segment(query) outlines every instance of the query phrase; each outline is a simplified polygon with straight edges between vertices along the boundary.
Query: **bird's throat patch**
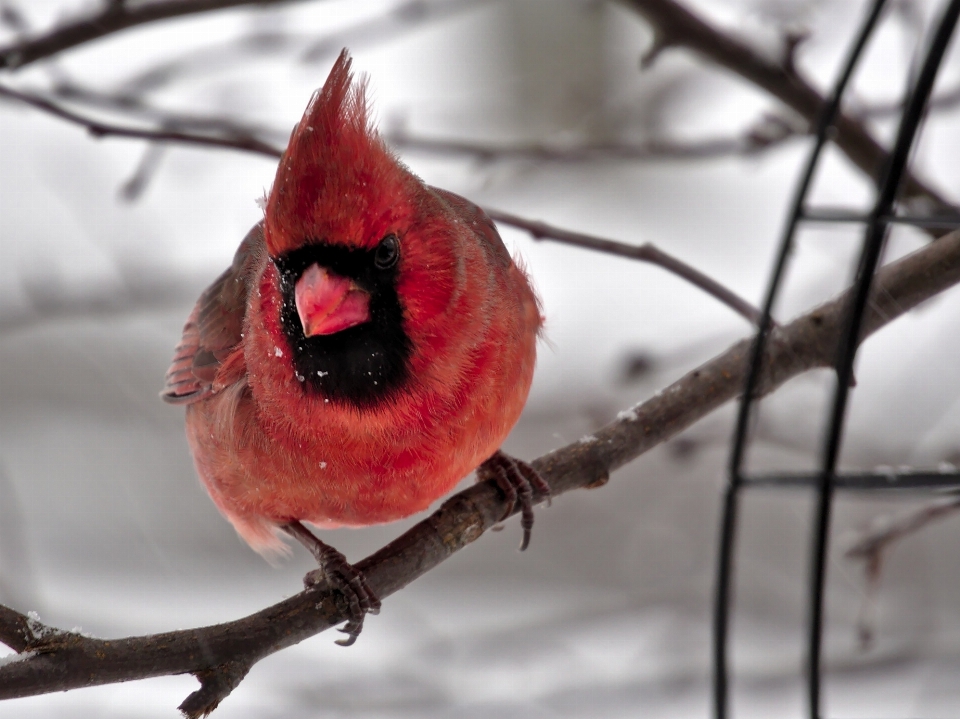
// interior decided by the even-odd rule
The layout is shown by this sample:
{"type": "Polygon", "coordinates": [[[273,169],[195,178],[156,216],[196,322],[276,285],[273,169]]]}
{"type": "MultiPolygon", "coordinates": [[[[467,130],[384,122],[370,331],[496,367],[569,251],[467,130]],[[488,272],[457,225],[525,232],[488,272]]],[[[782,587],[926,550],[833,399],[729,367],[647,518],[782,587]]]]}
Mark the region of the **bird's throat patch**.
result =
{"type": "Polygon", "coordinates": [[[387,400],[401,389],[409,378],[409,362],[412,346],[404,327],[404,311],[396,289],[398,267],[380,268],[374,262],[376,250],[355,249],[319,242],[313,242],[273,260],[278,272],[282,298],[281,323],[290,346],[296,377],[304,386],[305,391],[333,402],[346,403],[359,407],[371,407],[387,400]],[[370,294],[369,309],[370,321],[327,335],[305,336],[295,301],[295,287],[302,274],[315,263],[354,282],[370,294]]]}

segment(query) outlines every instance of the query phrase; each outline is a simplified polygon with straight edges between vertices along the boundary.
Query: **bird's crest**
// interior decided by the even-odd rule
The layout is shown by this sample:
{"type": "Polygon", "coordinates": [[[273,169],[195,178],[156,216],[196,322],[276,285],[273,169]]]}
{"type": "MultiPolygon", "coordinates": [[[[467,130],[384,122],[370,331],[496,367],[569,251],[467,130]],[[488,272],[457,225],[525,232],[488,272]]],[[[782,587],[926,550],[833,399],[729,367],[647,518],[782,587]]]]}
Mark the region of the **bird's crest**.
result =
{"type": "Polygon", "coordinates": [[[370,123],[365,78],[354,81],[349,53],[345,48],[336,61],[323,87],[314,93],[301,121],[296,127],[281,161],[265,210],[265,238],[270,255],[277,256],[310,242],[327,242],[357,247],[373,246],[387,233],[406,195],[405,189],[413,177],[391,153],[370,123]]]}

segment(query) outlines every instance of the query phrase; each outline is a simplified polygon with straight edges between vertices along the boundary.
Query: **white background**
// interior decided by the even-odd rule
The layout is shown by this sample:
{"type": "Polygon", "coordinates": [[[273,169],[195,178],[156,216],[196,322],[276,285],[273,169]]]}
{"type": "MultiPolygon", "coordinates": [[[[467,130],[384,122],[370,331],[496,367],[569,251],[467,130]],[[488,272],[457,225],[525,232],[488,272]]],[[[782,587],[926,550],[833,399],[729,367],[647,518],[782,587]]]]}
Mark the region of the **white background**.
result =
{"type": "MultiPolygon", "coordinates": [[[[181,327],[199,291],[226,266],[239,239],[261,215],[256,201],[271,185],[275,161],[227,151],[169,147],[140,200],[126,203],[118,194],[144,154],[143,142],[92,138],[62,122],[5,101],[0,106],[0,601],[59,626],[111,638],[231,620],[297,592],[310,561],[303,551],[274,569],[248,549],[218,514],[195,478],[182,431],[182,412],[156,397],[181,327]]],[[[352,649],[336,647],[330,632],[262,661],[217,711],[216,717],[708,717],[709,622],[720,497],[734,409],[731,405],[616,474],[604,489],[568,494],[538,513],[531,548],[518,554],[519,523],[490,534],[387,602],[352,649]]],[[[636,63],[651,37],[642,20],[621,7],[589,2],[477,2],[423,26],[397,25],[373,37],[335,33],[384,14],[391,4],[328,1],[274,10],[220,12],[129,31],[0,80],[42,89],[60,74],[109,92],[162,58],[198,52],[199,70],[148,96],[169,110],[236,116],[287,133],[346,41],[369,82],[379,125],[419,136],[505,143],[734,136],[777,103],[681,50],[668,51],[643,75],[636,63]],[[300,63],[296,51],[235,58],[226,52],[236,38],[267,28],[332,42],[315,63],[300,63]]],[[[809,141],[796,139],[759,156],[711,160],[545,164],[404,153],[401,157],[424,179],[492,207],[627,242],[653,241],[759,304],[790,193],[809,141]]],[[[548,325],[531,400],[506,449],[526,459],[575,440],[750,332],[747,323],[703,294],[655,268],[534,241],[507,228],[503,239],[527,264],[544,300],[548,325]],[[651,369],[636,381],[623,379],[629,356],[648,357],[651,369]]],[[[865,591],[862,570],[841,553],[873,519],[899,515],[924,501],[838,498],[829,570],[827,714],[831,717],[960,717],[960,559],[960,518],[943,521],[895,548],[884,567],[871,651],[858,650],[855,625],[865,591]]],[[[870,338],[859,359],[843,458],[845,468],[960,463],[960,294],[955,288],[870,338]]],[[[744,501],[738,553],[735,710],[738,717],[799,717],[810,498],[805,492],[755,490],[744,501]]],[[[700,1],[694,7],[711,21],[775,55],[782,27],[807,26],[813,33],[798,55],[800,69],[826,89],[860,17],[861,2],[700,1]]],[[[750,462],[753,469],[813,468],[832,382],[826,372],[798,377],[763,405],[750,462]]],[[[1,703],[0,717],[168,717],[197,683],[190,677],[170,677],[1,703]]],[[[816,227],[802,233],[777,317],[784,320],[830,297],[847,283],[860,235],[855,228],[816,227]]],[[[918,40],[900,19],[887,19],[850,95],[859,106],[899,99],[918,40]]],[[[932,115],[913,164],[943,195],[960,198],[960,108],[932,115]]],[[[827,161],[814,195],[822,204],[867,206],[870,186],[840,156],[827,161]]],[[[366,556],[416,520],[323,535],[353,560],[366,556]]],[[[92,2],[19,2],[37,30],[90,8],[92,2]]],[[[904,228],[893,233],[888,260],[923,245],[924,236],[904,228]]],[[[960,83],[960,49],[955,42],[937,85],[945,93],[960,83]]],[[[895,125],[884,119],[870,126],[888,141],[895,125]]],[[[919,1],[910,5],[929,19],[939,5],[919,1]]]]}

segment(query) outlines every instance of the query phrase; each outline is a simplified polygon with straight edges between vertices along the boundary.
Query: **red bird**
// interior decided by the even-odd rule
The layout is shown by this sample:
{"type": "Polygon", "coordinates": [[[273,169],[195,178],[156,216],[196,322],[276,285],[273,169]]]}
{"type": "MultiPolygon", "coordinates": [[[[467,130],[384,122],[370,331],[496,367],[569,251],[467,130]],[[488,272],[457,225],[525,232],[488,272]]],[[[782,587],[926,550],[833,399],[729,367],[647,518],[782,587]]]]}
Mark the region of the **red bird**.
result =
{"type": "Polygon", "coordinates": [[[263,219],[243,240],[230,267],[202,294],[185,326],[161,395],[167,402],[187,404],[186,429],[198,474],[218,508],[252,547],[261,552],[282,548],[281,531],[295,537],[313,553],[321,569],[308,575],[308,582],[329,581],[346,593],[354,610],[345,630],[351,644],[361,629],[364,612],[376,612],[380,604],[361,575],[339,552],[320,541],[301,522],[324,528],[384,523],[424,510],[478,466],[478,477],[495,479],[511,506],[521,503],[525,548],[529,540],[534,492],[546,496],[550,490],[532,468],[497,451],[519,416],[529,392],[542,320],[538,301],[523,270],[513,262],[491,221],[479,208],[457,195],[425,185],[393,156],[370,124],[362,83],[353,83],[347,51],[342,52],[323,87],[312,98],[280,163],[263,219]]]}

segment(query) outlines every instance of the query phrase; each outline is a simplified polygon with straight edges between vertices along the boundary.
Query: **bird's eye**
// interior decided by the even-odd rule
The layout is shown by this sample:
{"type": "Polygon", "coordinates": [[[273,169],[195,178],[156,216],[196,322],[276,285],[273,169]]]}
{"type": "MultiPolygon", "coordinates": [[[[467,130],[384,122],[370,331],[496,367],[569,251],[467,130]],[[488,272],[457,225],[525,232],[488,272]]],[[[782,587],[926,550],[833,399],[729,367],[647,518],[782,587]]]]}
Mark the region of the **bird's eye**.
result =
{"type": "Polygon", "coordinates": [[[388,269],[396,264],[399,258],[400,245],[398,237],[393,234],[389,234],[381,240],[375,251],[374,262],[377,268],[383,270],[388,269]]]}

